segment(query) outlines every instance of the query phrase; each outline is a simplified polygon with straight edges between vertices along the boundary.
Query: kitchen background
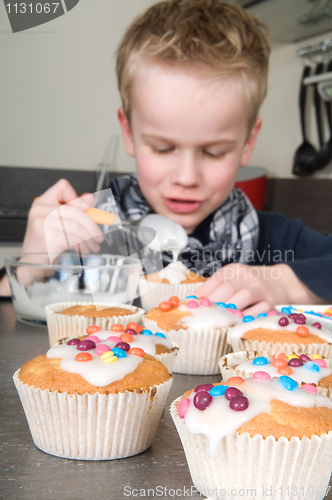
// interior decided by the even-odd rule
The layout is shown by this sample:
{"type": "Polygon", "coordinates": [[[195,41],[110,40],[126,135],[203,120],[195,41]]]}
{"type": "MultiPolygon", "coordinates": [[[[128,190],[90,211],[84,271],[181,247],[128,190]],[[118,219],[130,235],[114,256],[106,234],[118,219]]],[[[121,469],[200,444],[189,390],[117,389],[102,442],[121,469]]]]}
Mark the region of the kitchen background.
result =
{"type": "MultiPolygon", "coordinates": [[[[116,114],[120,101],[116,85],[114,52],[125,29],[134,17],[155,2],[150,0],[80,0],[76,7],[54,21],[13,35],[2,1],[0,5],[0,63],[1,67],[0,96],[0,206],[5,208],[0,214],[0,266],[4,255],[20,248],[26,222],[26,214],[32,199],[61,177],[68,178],[79,193],[95,189],[96,173],[105,156],[112,134],[116,139],[109,159],[113,175],[134,171],[134,160],[127,156],[122,145],[116,114]],[[16,211],[8,213],[8,208],[16,211]]],[[[332,185],[332,162],[324,169],[304,179],[292,176],[293,155],[302,141],[298,104],[299,87],[303,68],[303,59],[295,55],[299,49],[317,44],[332,37],[332,2],[328,0],[266,0],[262,2],[239,0],[243,4],[250,3],[252,12],[270,24],[273,39],[268,94],[261,111],[263,127],[250,165],[265,167],[268,173],[268,188],[265,209],[278,211],[290,216],[300,216],[310,226],[325,232],[332,232],[332,207],[330,194],[332,185]],[[302,25],[300,31],[298,21],[301,15],[312,10],[325,9],[324,20],[302,25]]],[[[308,117],[310,124],[310,142],[318,146],[313,106],[308,117]]]]}

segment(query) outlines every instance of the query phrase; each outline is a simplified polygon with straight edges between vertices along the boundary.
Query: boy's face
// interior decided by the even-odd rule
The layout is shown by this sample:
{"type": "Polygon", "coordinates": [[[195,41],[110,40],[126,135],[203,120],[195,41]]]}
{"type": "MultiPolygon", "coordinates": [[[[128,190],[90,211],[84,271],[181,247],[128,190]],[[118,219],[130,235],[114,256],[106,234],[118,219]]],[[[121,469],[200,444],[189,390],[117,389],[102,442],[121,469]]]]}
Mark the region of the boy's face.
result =
{"type": "Polygon", "coordinates": [[[131,127],[129,125],[121,107],[118,113],[127,153],[136,158],[138,181],[143,194],[154,212],[165,216],[182,225],[189,235],[210,214],[218,208],[227,198],[233,188],[238,167],[244,166],[249,162],[261,124],[258,119],[248,138],[247,119],[247,106],[243,97],[238,91],[239,85],[230,79],[213,78],[213,74],[205,70],[197,71],[197,68],[172,68],[154,63],[143,62],[136,72],[132,90],[131,127]]]}

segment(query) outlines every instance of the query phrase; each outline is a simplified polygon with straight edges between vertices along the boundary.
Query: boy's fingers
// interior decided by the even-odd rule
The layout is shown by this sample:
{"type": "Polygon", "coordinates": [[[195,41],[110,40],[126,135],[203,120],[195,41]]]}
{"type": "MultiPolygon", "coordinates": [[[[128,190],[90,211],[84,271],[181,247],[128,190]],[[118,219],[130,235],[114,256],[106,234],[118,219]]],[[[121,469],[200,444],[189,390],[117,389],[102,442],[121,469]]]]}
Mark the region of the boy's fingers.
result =
{"type": "Polygon", "coordinates": [[[213,275],[205,281],[203,285],[199,287],[196,291],[196,295],[199,296],[209,297],[210,299],[210,296],[217,288],[223,284],[222,273],[218,271],[218,272],[213,275]]]}
{"type": "Polygon", "coordinates": [[[259,314],[262,313],[268,313],[274,307],[267,301],[264,300],[244,310],[245,315],[251,315],[255,317],[259,314]]]}
{"type": "Polygon", "coordinates": [[[65,179],[62,179],[52,186],[40,196],[38,197],[37,202],[39,203],[54,204],[67,203],[79,197],[76,192],[69,182],[65,179]]]}

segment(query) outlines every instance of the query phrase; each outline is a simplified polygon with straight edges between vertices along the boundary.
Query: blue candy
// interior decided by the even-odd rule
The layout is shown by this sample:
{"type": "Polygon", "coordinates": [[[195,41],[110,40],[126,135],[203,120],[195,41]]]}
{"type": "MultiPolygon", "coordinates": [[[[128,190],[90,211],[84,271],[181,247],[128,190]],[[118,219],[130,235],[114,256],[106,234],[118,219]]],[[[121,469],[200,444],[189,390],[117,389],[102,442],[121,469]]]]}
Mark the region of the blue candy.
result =
{"type": "Polygon", "coordinates": [[[237,308],[238,307],[234,304],[232,303],[228,303],[230,304],[227,304],[227,307],[231,309],[236,310],[237,308]]]}
{"type": "Polygon", "coordinates": [[[166,340],[166,337],[163,333],[159,332],[155,333],[154,335],[158,337],[165,338],[166,340]]]}
{"type": "Polygon", "coordinates": [[[267,315],[267,313],[260,313],[257,315],[257,319],[258,318],[266,317],[267,315]]]}
{"type": "Polygon", "coordinates": [[[291,314],[291,309],[293,308],[289,307],[282,307],[281,311],[282,313],[291,314]]]}
{"type": "Polygon", "coordinates": [[[215,397],[224,395],[225,392],[228,387],[227,385],[217,385],[210,389],[210,391],[209,391],[212,396],[215,397]]]}
{"type": "Polygon", "coordinates": [[[117,358],[125,357],[127,356],[126,351],[122,350],[124,349],[114,347],[112,350],[115,356],[119,357],[117,358]]]}
{"type": "Polygon", "coordinates": [[[194,295],[188,295],[190,296],[186,296],[185,299],[194,299],[198,300],[198,297],[194,295]]]}
{"type": "Polygon", "coordinates": [[[141,332],[142,335],[149,336],[153,335],[153,333],[148,329],[143,329],[141,332]]]}
{"type": "Polygon", "coordinates": [[[312,371],[316,371],[319,372],[320,370],[320,369],[319,365],[315,363],[312,361],[309,361],[303,365],[308,369],[312,371]]]}
{"type": "Polygon", "coordinates": [[[253,360],[253,364],[256,365],[264,365],[268,364],[268,361],[266,357],[258,357],[253,360]]]}
{"type": "Polygon", "coordinates": [[[227,304],[223,302],[217,302],[217,306],[221,307],[222,308],[227,308],[227,304]]]}
{"type": "Polygon", "coordinates": [[[254,320],[255,319],[254,317],[250,315],[247,315],[243,317],[243,322],[250,322],[254,320]]]}
{"type": "Polygon", "coordinates": [[[280,379],[278,379],[287,390],[291,391],[297,388],[298,388],[297,384],[294,380],[289,377],[285,375],[282,376],[278,378],[280,379]]]}

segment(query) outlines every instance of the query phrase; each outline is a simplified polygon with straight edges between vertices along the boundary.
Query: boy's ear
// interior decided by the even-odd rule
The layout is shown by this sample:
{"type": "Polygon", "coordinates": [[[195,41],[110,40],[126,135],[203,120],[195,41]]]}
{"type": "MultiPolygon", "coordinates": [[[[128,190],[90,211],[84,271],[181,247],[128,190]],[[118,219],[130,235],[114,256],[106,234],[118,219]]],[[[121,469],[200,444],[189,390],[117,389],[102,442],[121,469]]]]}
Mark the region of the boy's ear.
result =
{"type": "Polygon", "coordinates": [[[126,151],[130,156],[134,156],[134,147],[133,143],[129,124],[126,116],[122,107],[121,106],[118,110],[118,117],[120,124],[122,132],[123,140],[126,151]]]}
{"type": "Polygon", "coordinates": [[[250,133],[246,144],[244,148],[240,163],[240,166],[244,167],[248,164],[252,155],[258,134],[260,130],[262,125],[262,121],[261,118],[257,118],[257,119],[250,133]]]}

